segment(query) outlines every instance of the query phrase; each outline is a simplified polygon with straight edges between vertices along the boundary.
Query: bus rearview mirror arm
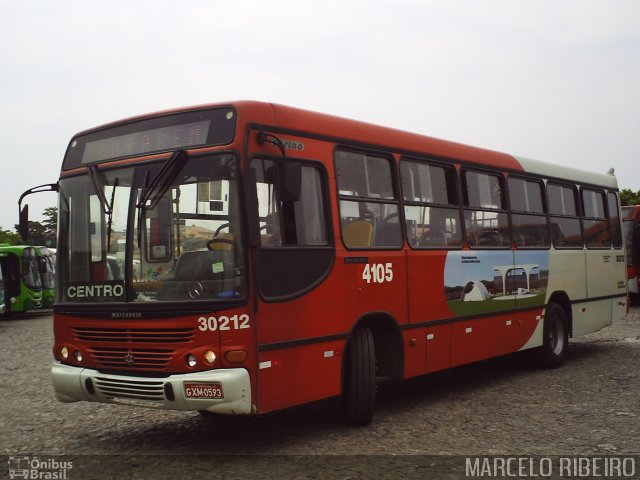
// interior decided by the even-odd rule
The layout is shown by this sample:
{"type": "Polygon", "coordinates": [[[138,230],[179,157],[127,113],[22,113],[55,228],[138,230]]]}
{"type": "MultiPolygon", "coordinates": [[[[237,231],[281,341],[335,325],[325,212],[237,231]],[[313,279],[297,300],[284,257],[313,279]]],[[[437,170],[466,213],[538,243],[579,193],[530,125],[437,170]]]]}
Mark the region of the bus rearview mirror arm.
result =
{"type": "Polygon", "coordinates": [[[25,197],[30,194],[50,191],[59,192],[59,183],[53,183],[51,184],[45,184],[34,187],[23,192],[19,198],[18,204],[19,210],[19,219],[18,232],[24,242],[27,242],[28,234],[28,220],[29,214],[28,203],[22,208],[22,202],[25,197]]]}
{"type": "MultiPolygon", "coordinates": [[[[278,170],[281,200],[285,201],[294,202],[299,200],[301,192],[301,165],[297,162],[279,162],[278,170]]],[[[282,155],[282,159],[286,161],[286,148],[284,143],[278,137],[263,130],[258,130],[258,142],[260,145],[266,142],[276,146],[280,151],[282,155]]]]}

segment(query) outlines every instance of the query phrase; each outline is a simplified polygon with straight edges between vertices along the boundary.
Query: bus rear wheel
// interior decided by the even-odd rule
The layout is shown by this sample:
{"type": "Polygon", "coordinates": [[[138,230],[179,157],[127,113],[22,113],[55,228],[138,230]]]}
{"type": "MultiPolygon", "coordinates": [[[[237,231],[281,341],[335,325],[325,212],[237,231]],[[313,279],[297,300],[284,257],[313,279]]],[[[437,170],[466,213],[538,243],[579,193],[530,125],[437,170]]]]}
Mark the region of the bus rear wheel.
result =
{"type": "Polygon", "coordinates": [[[556,368],[562,365],[566,356],[568,344],[568,335],[567,320],[565,310],[558,303],[551,303],[546,309],[543,331],[543,344],[538,351],[538,363],[545,368],[556,368]]]}
{"type": "Polygon", "coordinates": [[[342,399],[344,420],[351,425],[366,425],[370,423],[373,417],[376,390],[375,359],[375,350],[372,331],[368,328],[358,327],[353,333],[347,349],[343,375],[343,384],[342,399]]]}

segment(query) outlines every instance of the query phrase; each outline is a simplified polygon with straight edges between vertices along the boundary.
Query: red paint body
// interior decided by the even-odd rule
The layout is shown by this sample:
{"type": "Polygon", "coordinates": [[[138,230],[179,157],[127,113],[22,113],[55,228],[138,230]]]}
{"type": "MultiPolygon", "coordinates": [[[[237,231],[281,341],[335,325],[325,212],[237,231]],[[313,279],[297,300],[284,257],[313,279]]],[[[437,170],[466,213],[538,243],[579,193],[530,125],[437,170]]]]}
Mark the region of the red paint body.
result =
{"type": "MultiPolygon", "coordinates": [[[[344,354],[351,330],[364,318],[374,321],[384,317],[394,325],[388,339],[400,347],[388,354],[401,366],[401,377],[412,377],[517,351],[529,341],[540,320],[543,307],[457,318],[449,307],[443,287],[448,250],[413,250],[405,241],[400,249],[370,250],[348,250],[342,241],[334,156],[337,147],[374,151],[399,163],[401,156],[434,159],[453,164],[458,172],[462,165],[489,168],[497,172],[522,172],[522,167],[512,156],[368,124],[276,105],[254,102],[233,103],[238,116],[235,140],[231,145],[188,150],[190,155],[203,151],[233,150],[240,156],[242,172],[246,171],[249,159],[255,155],[278,156],[278,150],[271,144],[258,144],[256,133],[249,125],[261,125],[282,138],[304,143],[302,152],[287,151],[287,155],[321,163],[327,174],[329,211],[335,256],[330,273],[307,293],[286,301],[265,301],[255,291],[255,264],[251,246],[246,244],[251,290],[242,306],[223,311],[211,311],[212,316],[250,315],[251,329],[209,332],[199,330],[199,318],[208,315],[188,314],[189,305],[185,304],[184,312],[168,318],[138,320],[93,318],[56,312],[54,326],[54,355],[61,361],[59,352],[62,345],[85,352],[83,361],[65,360],[68,364],[97,369],[126,370],[122,359],[129,349],[138,357],[143,349],[151,360],[149,365],[128,369],[140,373],[182,373],[192,371],[183,360],[187,354],[213,350],[217,359],[213,368],[242,367],[248,370],[251,378],[252,402],[256,412],[267,412],[341,394],[344,354]],[[364,263],[346,263],[345,258],[365,256],[367,265],[392,265],[393,281],[381,283],[363,281],[364,263]],[[225,352],[245,350],[249,355],[241,364],[232,364],[225,360],[225,352]],[[139,335],[146,330],[156,331],[141,344],[139,335]],[[107,359],[111,350],[118,361],[110,366],[107,359]],[[92,334],[90,341],[78,331],[92,334]]],[[[136,157],[113,162],[120,164],[135,164],[150,157],[136,157]]],[[[63,177],[76,174],[82,169],[63,172],[63,177]]],[[[470,250],[466,243],[461,250],[470,250]]]]}

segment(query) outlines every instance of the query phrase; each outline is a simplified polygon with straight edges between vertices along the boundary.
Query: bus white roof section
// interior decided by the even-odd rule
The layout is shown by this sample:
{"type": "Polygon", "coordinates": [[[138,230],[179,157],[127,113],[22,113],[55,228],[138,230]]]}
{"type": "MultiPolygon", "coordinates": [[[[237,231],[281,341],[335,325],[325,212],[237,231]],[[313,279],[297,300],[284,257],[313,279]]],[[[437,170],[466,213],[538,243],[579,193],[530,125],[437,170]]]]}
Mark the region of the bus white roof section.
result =
{"type": "Polygon", "coordinates": [[[591,185],[605,187],[609,189],[618,190],[617,178],[614,175],[602,173],[602,174],[549,163],[535,160],[523,157],[515,156],[516,160],[521,164],[525,172],[540,175],[548,178],[574,182],[580,185],[591,185]]]}

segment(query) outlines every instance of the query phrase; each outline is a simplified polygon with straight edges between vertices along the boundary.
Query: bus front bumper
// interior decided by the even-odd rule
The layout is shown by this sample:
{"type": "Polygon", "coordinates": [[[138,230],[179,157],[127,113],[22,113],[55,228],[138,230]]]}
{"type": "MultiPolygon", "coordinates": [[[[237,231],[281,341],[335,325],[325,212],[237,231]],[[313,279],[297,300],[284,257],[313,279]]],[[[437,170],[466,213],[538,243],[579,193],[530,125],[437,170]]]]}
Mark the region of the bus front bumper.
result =
{"type": "Polygon", "coordinates": [[[192,410],[226,414],[252,414],[251,401],[251,389],[248,371],[242,368],[214,370],[210,371],[171,375],[163,378],[106,374],[96,370],[66,365],[54,361],[51,372],[51,378],[58,401],[65,402],[88,401],[173,410],[192,410]]]}

